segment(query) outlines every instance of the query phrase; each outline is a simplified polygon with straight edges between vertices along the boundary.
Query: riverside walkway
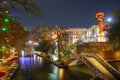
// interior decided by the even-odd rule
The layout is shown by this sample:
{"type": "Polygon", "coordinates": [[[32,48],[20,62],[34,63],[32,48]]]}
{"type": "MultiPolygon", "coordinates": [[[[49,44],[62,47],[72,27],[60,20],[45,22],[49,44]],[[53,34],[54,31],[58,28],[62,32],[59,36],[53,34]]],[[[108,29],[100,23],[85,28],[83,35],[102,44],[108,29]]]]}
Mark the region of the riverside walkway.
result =
{"type": "MultiPolygon", "coordinates": [[[[119,72],[109,64],[102,58],[99,56],[95,54],[89,53],[82,53],[84,54],[79,54],[75,56],[77,57],[67,58],[67,61],[64,61],[66,62],[62,61],[63,62],[65,63],[61,65],[62,64],[59,64],[60,61],[53,61],[40,54],[36,54],[36,55],[44,58],[44,59],[49,61],[53,64],[59,67],[63,68],[70,67],[74,65],[74,66],[78,65],[78,62],[81,62],[81,64],[85,64],[89,69],[90,71],[94,73],[95,76],[100,78],[104,80],[120,80],[120,72],[119,72]]],[[[80,66],[80,63],[79,64],[80,66]]]]}
{"type": "Polygon", "coordinates": [[[68,62],[66,62],[69,67],[75,65],[73,66],[78,65],[77,61],[80,61],[86,65],[90,70],[90,71],[94,73],[96,77],[99,77],[106,80],[120,80],[120,72],[119,72],[115,69],[102,58],[99,56],[95,54],[89,53],[86,53],[82,54],[76,56],[78,57],[71,59],[69,59],[68,62]]]}

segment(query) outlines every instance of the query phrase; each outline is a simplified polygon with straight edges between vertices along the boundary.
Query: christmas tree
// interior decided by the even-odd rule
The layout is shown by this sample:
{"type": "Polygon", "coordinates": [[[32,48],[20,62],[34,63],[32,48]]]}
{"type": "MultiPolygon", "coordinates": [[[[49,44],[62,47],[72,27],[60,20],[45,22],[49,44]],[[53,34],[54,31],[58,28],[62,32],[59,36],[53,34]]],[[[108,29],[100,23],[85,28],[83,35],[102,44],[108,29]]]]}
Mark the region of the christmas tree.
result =
{"type": "Polygon", "coordinates": [[[0,6],[0,49],[1,53],[8,54],[6,53],[10,53],[10,50],[13,49],[20,50],[23,46],[25,42],[25,38],[26,32],[24,27],[22,27],[20,23],[16,21],[14,17],[12,17],[12,15],[10,13],[10,9],[9,8],[0,6]]]}

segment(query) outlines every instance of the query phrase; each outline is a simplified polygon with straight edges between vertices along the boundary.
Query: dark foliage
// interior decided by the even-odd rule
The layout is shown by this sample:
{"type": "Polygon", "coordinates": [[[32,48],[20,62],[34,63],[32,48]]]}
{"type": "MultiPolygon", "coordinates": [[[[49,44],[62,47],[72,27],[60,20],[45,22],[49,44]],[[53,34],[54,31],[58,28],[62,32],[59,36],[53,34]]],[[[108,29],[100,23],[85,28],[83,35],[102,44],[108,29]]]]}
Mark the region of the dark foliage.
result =
{"type": "Polygon", "coordinates": [[[113,12],[114,18],[114,22],[111,26],[111,27],[108,32],[108,38],[111,45],[113,46],[114,50],[120,50],[120,10],[116,10],[113,12]]]}
{"type": "Polygon", "coordinates": [[[111,28],[109,30],[108,35],[109,41],[115,50],[119,50],[120,48],[120,22],[116,22],[118,23],[113,24],[111,28]]]}
{"type": "Polygon", "coordinates": [[[43,41],[39,42],[39,45],[35,46],[35,51],[39,51],[44,52],[47,54],[50,48],[51,44],[52,43],[48,40],[41,40],[43,41]]]}

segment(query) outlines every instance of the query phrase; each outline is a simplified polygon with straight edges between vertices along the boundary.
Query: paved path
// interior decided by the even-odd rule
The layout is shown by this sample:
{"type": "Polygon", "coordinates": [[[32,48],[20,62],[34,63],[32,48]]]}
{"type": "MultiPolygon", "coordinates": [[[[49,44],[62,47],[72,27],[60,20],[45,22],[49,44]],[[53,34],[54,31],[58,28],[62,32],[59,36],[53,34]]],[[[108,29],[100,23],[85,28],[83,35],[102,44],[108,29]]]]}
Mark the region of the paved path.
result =
{"type": "Polygon", "coordinates": [[[104,60],[104,59],[97,55],[89,53],[86,53],[79,55],[75,58],[77,59],[72,59],[72,58],[68,60],[68,64],[69,62],[68,66],[70,64],[75,65],[76,64],[77,66],[77,62],[75,61],[81,61],[86,65],[87,65],[90,70],[97,76],[102,78],[106,80],[120,80],[120,73],[114,68],[104,60]]]}
{"type": "Polygon", "coordinates": [[[108,77],[112,80],[116,80],[116,79],[104,66],[94,58],[87,58],[89,62],[90,60],[91,63],[94,67],[95,68],[97,69],[108,77]]]}

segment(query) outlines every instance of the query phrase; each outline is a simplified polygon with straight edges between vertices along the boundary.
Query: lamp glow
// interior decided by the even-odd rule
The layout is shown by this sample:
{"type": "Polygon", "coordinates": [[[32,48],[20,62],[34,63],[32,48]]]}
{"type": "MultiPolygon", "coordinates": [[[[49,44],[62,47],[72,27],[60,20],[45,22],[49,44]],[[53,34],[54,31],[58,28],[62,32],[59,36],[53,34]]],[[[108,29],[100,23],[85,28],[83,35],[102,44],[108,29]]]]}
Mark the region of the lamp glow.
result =
{"type": "Polygon", "coordinates": [[[110,22],[113,20],[110,18],[108,18],[107,21],[110,22]]]}

